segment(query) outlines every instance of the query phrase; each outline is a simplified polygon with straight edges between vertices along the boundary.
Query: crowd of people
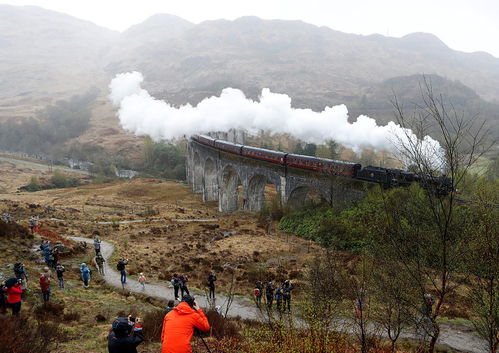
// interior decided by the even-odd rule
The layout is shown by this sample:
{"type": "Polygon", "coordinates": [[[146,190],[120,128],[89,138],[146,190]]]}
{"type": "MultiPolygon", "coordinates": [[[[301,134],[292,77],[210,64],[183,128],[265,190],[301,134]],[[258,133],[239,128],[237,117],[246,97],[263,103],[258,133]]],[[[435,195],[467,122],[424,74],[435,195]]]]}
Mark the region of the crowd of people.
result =
{"type": "MultiPolygon", "coordinates": [[[[195,329],[207,331],[211,328],[206,317],[190,293],[188,286],[188,275],[175,273],[170,282],[173,287],[175,301],[181,301],[176,307],[174,300],[170,300],[166,309],[163,323],[161,339],[163,353],[190,352],[190,341],[195,329]]],[[[130,316],[126,318],[117,318],[112,325],[112,330],[108,337],[108,349],[110,353],[117,353],[136,352],[136,348],[144,339],[141,319],[130,316]]],[[[56,271],[59,289],[64,290],[65,285],[64,274],[66,270],[60,260],[60,250],[61,244],[53,244],[49,241],[43,240],[39,248],[46,265],[40,274],[39,281],[41,296],[44,303],[50,301],[51,289],[51,268],[56,271]]],[[[265,303],[269,311],[275,307],[279,312],[291,312],[291,300],[294,287],[290,280],[285,280],[280,286],[269,280],[265,285],[260,281],[256,282],[253,294],[257,308],[262,307],[262,297],[265,297],[265,303]]],[[[11,308],[13,315],[19,315],[22,302],[21,297],[24,290],[28,290],[28,279],[26,267],[23,262],[16,262],[13,267],[14,277],[0,284],[0,312],[5,313],[7,307],[11,308]]],[[[418,323],[422,325],[431,321],[434,299],[430,294],[425,294],[420,315],[417,319],[418,323]]],[[[102,241],[96,236],[93,241],[95,253],[95,262],[100,274],[104,276],[104,266],[105,260],[102,254],[102,241]]],[[[127,285],[127,274],[126,267],[130,261],[126,258],[120,258],[116,266],[120,274],[122,286],[127,285]]],[[[362,289],[358,292],[355,302],[355,308],[357,317],[365,309],[366,297],[366,291],[362,289]]],[[[91,270],[85,262],[79,266],[84,289],[89,288],[91,276],[91,270]]],[[[215,300],[215,283],[218,277],[211,271],[207,278],[208,298],[215,300]]],[[[145,292],[146,278],[143,272],[138,275],[138,282],[145,292]]],[[[36,217],[31,217],[30,222],[30,228],[35,232],[38,223],[36,217]]]]}
{"type": "MultiPolygon", "coordinates": [[[[162,353],[183,353],[192,352],[191,339],[195,330],[204,331],[210,331],[210,326],[206,316],[193,297],[189,295],[185,295],[176,307],[173,300],[169,301],[165,316],[163,320],[161,335],[162,353]]],[[[142,321],[139,317],[133,317],[130,315],[127,317],[120,317],[115,319],[112,324],[112,330],[108,337],[108,353],[137,353],[137,346],[144,341],[142,321]]]]}
{"type": "Polygon", "coordinates": [[[285,280],[281,286],[275,286],[273,282],[271,281],[268,282],[265,287],[261,281],[257,281],[255,285],[254,294],[256,306],[260,308],[262,303],[262,298],[265,293],[266,302],[268,309],[272,309],[275,300],[275,305],[277,310],[280,311],[287,312],[285,311],[291,312],[291,294],[294,286],[289,280],[285,280]]]}

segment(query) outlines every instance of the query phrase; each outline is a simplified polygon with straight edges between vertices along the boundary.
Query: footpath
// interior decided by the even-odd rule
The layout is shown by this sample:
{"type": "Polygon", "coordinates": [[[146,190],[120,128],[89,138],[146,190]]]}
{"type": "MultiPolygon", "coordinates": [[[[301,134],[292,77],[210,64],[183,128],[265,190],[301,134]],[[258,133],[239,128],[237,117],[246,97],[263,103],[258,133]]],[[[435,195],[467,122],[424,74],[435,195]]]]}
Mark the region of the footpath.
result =
{"type": "MultiPolygon", "coordinates": [[[[438,344],[447,346],[460,352],[479,353],[486,353],[485,342],[474,334],[471,329],[460,329],[447,325],[442,324],[438,344]]],[[[137,280],[127,276],[127,283],[125,286],[125,290],[167,300],[174,300],[174,295],[173,288],[167,285],[147,283],[144,291],[137,280]]],[[[264,316],[261,311],[257,308],[252,300],[242,297],[234,296],[228,311],[228,316],[240,316],[241,318],[250,319],[263,320],[264,316]]],[[[114,247],[110,242],[101,241],[101,253],[106,261],[104,268],[105,274],[104,279],[108,284],[117,288],[122,289],[120,274],[114,268],[114,262],[110,266],[109,261],[114,251],[114,247]]],[[[229,303],[229,298],[224,295],[217,294],[216,300],[214,304],[221,307],[223,313],[227,312],[227,306],[229,303]]],[[[190,291],[195,297],[201,307],[211,307],[205,293],[190,291]]],[[[80,241],[93,244],[93,239],[80,237],[67,237],[76,241],[80,241]]],[[[403,337],[414,338],[409,333],[403,337]]]]}

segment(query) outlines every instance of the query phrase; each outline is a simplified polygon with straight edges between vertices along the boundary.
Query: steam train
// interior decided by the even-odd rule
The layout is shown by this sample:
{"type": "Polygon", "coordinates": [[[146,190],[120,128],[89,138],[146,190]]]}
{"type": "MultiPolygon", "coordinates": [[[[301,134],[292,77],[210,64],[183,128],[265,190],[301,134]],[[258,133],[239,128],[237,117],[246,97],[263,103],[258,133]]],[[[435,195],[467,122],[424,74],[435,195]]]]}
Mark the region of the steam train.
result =
{"type": "Polygon", "coordinates": [[[216,149],[225,152],[281,165],[287,167],[317,171],[324,174],[341,176],[380,184],[386,189],[399,186],[409,186],[412,182],[417,182],[425,188],[433,188],[437,194],[445,195],[452,191],[452,179],[444,177],[422,177],[414,173],[400,169],[369,166],[362,168],[361,164],[315,157],[294,154],[247,146],[217,139],[204,135],[193,135],[192,139],[199,143],[216,149]]]}

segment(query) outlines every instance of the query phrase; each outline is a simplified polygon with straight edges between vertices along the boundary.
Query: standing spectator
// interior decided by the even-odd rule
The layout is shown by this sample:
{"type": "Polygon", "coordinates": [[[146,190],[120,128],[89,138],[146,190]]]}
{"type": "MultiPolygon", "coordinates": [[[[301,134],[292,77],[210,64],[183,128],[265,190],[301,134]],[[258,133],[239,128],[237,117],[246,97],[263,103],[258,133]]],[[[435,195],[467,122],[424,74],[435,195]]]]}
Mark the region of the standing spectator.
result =
{"type": "Polygon", "coordinates": [[[101,240],[96,236],[94,239],[93,243],[95,251],[96,256],[100,254],[101,250],[101,240]]]}
{"type": "Polygon", "coordinates": [[[121,257],[117,265],[117,269],[120,273],[121,277],[121,281],[122,285],[127,284],[126,279],[127,274],[126,271],[126,266],[128,263],[128,259],[122,258],[121,257]]]}
{"type": "Polygon", "coordinates": [[[60,289],[64,289],[64,275],[65,269],[63,265],[62,264],[58,264],[56,267],[56,271],[60,289]]]}
{"type": "MultiPolygon", "coordinates": [[[[283,291],[281,287],[277,287],[275,293],[276,306],[278,311],[282,311],[281,310],[283,295],[283,291]]],[[[285,306],[284,309],[285,311],[285,306]]]]}
{"type": "Polygon", "coordinates": [[[357,319],[362,319],[364,315],[366,308],[366,290],[362,288],[358,290],[355,301],[355,311],[357,319]]]}
{"type": "Polygon", "coordinates": [[[216,275],[212,272],[211,272],[208,277],[209,296],[209,298],[211,298],[215,299],[215,281],[217,280],[216,275]]]}
{"type": "Polygon", "coordinates": [[[51,284],[49,268],[45,266],[44,271],[45,272],[41,274],[39,279],[40,287],[42,293],[42,297],[44,302],[48,302],[50,299],[50,282],[51,284]]]}
{"type": "Polygon", "coordinates": [[[145,287],[146,279],[143,273],[140,273],[139,276],[138,281],[141,285],[142,287],[142,291],[145,291],[145,287]]]}
{"type": "Polygon", "coordinates": [[[256,281],[254,292],[255,300],[257,307],[260,307],[261,303],[261,299],[263,295],[263,285],[261,281],[256,281]]]}
{"type": "Polygon", "coordinates": [[[105,260],[100,252],[96,257],[95,259],[98,269],[99,273],[103,276],[105,275],[104,272],[104,264],[105,260]]]}
{"type": "Polygon", "coordinates": [[[186,295],[181,303],[165,316],[163,323],[161,338],[162,346],[161,353],[188,353],[192,352],[192,348],[190,342],[195,329],[206,331],[211,330],[206,316],[195,301],[193,297],[186,295]]]}
{"type": "Polygon", "coordinates": [[[50,244],[47,242],[45,247],[43,249],[44,259],[47,266],[49,266],[51,265],[52,257],[52,251],[50,247],[50,244]]]}
{"type": "Polygon", "coordinates": [[[27,276],[26,269],[24,264],[20,262],[18,262],[14,264],[14,271],[15,277],[23,283],[23,281],[26,288],[27,286],[28,279],[27,276]]]}
{"type": "Polygon", "coordinates": [[[50,255],[50,267],[54,269],[55,269],[59,261],[58,247],[54,247],[50,255]]]}
{"type": "Polygon", "coordinates": [[[272,306],[274,294],[274,289],[273,285],[271,281],[269,281],[266,287],[266,291],[265,289],[266,295],[267,305],[269,309],[272,309],[272,306]]]}
{"type": "Polygon", "coordinates": [[[417,322],[418,326],[422,322],[426,325],[431,325],[433,320],[432,321],[433,306],[435,302],[434,298],[431,294],[427,293],[423,295],[423,301],[419,316],[417,320],[417,322]]]}
{"type": "Polygon", "coordinates": [[[91,278],[91,272],[87,265],[84,263],[83,262],[80,266],[80,270],[82,278],[83,283],[85,288],[88,288],[89,286],[89,282],[91,278]]]}
{"type": "Polygon", "coordinates": [[[21,285],[21,281],[14,278],[7,280],[5,285],[6,289],[4,289],[7,293],[7,304],[11,307],[12,311],[12,315],[18,316],[21,309],[21,297],[23,290],[21,285]]]}
{"type": "Polygon", "coordinates": [[[190,295],[187,285],[188,279],[187,275],[182,274],[178,277],[180,281],[181,298],[182,297],[183,299],[185,293],[188,295],[190,295]]]}
{"type": "Polygon", "coordinates": [[[31,216],[29,220],[30,229],[32,234],[34,234],[35,231],[38,231],[39,227],[39,222],[37,217],[33,216],[31,216]]]}
{"type": "Polygon", "coordinates": [[[291,280],[286,280],[283,285],[282,288],[283,307],[283,311],[286,311],[286,307],[289,313],[291,310],[291,292],[294,288],[294,285],[289,281],[291,280]]]}
{"type": "Polygon", "coordinates": [[[178,274],[174,274],[171,280],[171,284],[173,285],[174,290],[174,294],[175,300],[179,300],[180,299],[178,295],[179,290],[181,286],[181,282],[178,274]]]}

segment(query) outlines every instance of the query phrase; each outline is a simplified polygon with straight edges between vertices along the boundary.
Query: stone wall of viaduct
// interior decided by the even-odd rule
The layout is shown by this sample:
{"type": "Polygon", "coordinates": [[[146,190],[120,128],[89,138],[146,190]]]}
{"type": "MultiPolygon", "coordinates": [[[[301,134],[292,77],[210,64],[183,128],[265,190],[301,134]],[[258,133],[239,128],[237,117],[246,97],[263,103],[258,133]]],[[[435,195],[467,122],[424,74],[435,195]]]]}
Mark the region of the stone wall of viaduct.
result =
{"type": "Polygon", "coordinates": [[[194,192],[203,194],[203,201],[218,201],[219,211],[223,212],[234,211],[239,209],[259,211],[265,203],[265,186],[269,184],[274,185],[281,204],[288,204],[292,207],[303,205],[311,192],[316,194],[331,205],[348,202],[362,198],[365,194],[365,185],[357,180],[329,175],[316,172],[292,168],[227,153],[191,140],[188,145],[187,166],[187,179],[194,192]]]}

